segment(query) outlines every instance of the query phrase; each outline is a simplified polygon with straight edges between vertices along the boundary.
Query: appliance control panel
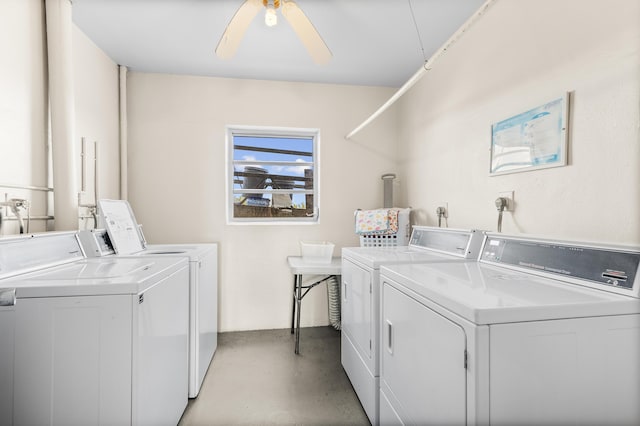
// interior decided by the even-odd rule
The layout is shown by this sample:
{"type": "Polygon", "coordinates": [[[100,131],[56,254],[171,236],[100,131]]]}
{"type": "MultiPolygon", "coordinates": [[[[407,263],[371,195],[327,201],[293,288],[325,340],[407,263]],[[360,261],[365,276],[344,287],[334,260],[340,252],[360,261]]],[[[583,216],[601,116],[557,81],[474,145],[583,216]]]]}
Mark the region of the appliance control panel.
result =
{"type": "Polygon", "coordinates": [[[606,248],[591,246],[584,246],[558,242],[512,238],[496,236],[487,236],[482,249],[480,260],[500,265],[513,266],[530,270],[548,273],[562,277],[570,277],[589,281],[603,287],[612,287],[629,290],[633,290],[640,265],[640,252],[629,249],[606,248]]]}
{"type": "Polygon", "coordinates": [[[447,228],[440,228],[421,226],[414,226],[411,236],[409,246],[415,248],[435,250],[450,254],[457,255],[466,258],[477,258],[484,234],[480,231],[476,230],[459,230],[447,228]]]}
{"type": "Polygon", "coordinates": [[[54,266],[76,261],[85,257],[75,232],[50,232],[41,234],[25,235],[15,238],[4,239],[0,241],[0,279],[18,274],[30,272],[41,268],[54,266]]]}
{"type": "Polygon", "coordinates": [[[87,257],[100,257],[114,254],[115,251],[108,234],[105,229],[92,229],[90,230],[86,230],[80,231],[78,235],[83,248],[87,257]]]}

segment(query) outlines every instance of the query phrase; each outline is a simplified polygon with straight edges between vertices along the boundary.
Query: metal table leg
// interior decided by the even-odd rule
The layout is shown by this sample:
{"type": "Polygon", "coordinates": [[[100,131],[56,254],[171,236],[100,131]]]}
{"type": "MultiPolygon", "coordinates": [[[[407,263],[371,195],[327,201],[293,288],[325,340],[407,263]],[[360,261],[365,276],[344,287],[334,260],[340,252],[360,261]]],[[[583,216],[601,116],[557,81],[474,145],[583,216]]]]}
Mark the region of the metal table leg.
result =
{"type": "Polygon", "coordinates": [[[302,295],[302,276],[297,274],[297,295],[296,300],[297,314],[296,335],[295,350],[295,354],[299,354],[299,349],[300,327],[300,315],[302,295]]]}
{"type": "Polygon", "coordinates": [[[293,332],[293,317],[296,317],[295,332],[295,354],[299,354],[300,327],[301,307],[301,301],[311,289],[320,284],[335,276],[336,275],[329,275],[311,284],[303,285],[302,274],[294,274],[294,303],[292,321],[292,334],[293,332]],[[301,291],[304,289],[304,293],[301,291]]]}
{"type": "Polygon", "coordinates": [[[296,296],[298,281],[298,275],[294,273],[293,282],[293,289],[292,296],[293,294],[292,307],[292,311],[291,330],[291,334],[295,333],[294,332],[295,319],[296,307],[296,301],[297,297],[296,296]]]}

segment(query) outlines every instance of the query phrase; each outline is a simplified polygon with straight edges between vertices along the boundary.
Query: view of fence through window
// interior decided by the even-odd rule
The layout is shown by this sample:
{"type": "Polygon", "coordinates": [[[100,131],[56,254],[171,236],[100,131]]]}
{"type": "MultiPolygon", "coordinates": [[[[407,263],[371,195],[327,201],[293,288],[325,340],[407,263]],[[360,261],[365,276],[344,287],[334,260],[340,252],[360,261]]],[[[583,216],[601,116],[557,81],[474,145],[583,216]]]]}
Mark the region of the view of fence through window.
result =
{"type": "Polygon", "coordinates": [[[274,217],[279,218],[313,218],[314,212],[314,136],[270,136],[241,135],[233,134],[233,202],[234,206],[233,217],[238,218],[274,217]]]}

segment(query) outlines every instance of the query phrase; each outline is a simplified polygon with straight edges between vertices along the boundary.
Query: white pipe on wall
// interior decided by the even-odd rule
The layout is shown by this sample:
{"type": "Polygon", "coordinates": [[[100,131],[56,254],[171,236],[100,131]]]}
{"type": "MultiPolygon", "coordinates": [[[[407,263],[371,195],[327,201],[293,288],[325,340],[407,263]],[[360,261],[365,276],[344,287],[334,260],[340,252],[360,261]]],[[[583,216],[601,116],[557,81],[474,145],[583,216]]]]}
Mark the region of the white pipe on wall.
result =
{"type": "Polygon", "coordinates": [[[434,64],[440,56],[446,52],[455,42],[459,40],[462,36],[488,9],[496,0],[487,0],[440,48],[439,48],[407,82],[388,100],[377,110],[362,123],[348,134],[344,138],[349,139],[372,122],[392,105],[399,98],[418,82],[424,75],[427,71],[431,70],[434,64]]]}
{"type": "Polygon", "coordinates": [[[97,203],[99,199],[99,171],[100,173],[99,164],[99,145],[97,141],[94,141],[94,202],[97,208],[97,203]]]}
{"type": "Polygon", "coordinates": [[[125,201],[128,197],[128,192],[127,188],[128,184],[128,166],[127,153],[128,149],[127,128],[127,94],[126,90],[127,80],[127,67],[125,66],[119,65],[119,112],[120,134],[120,198],[125,201]]]}
{"type": "Polygon", "coordinates": [[[86,189],[86,180],[87,168],[86,161],[87,163],[86,156],[86,138],[82,136],[81,141],[81,180],[80,191],[85,193],[86,189]]]}
{"type": "Polygon", "coordinates": [[[54,230],[78,230],[78,217],[76,149],[74,138],[75,118],[73,80],[72,47],[72,6],[70,0],[45,0],[49,96],[51,123],[53,186],[54,212],[55,219],[54,230]]]}

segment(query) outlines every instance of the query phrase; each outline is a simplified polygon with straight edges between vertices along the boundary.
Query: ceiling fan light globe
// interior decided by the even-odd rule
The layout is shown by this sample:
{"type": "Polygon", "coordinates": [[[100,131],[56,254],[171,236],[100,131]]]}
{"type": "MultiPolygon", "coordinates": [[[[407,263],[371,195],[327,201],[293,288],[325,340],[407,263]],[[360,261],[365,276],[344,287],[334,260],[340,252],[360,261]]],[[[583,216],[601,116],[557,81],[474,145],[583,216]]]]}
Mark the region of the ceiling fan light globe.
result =
{"type": "Polygon", "coordinates": [[[266,9],[265,18],[265,24],[270,27],[277,25],[277,16],[275,7],[273,5],[269,5],[266,9]]]}

